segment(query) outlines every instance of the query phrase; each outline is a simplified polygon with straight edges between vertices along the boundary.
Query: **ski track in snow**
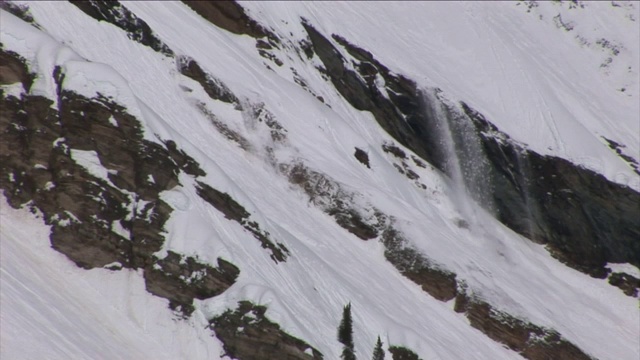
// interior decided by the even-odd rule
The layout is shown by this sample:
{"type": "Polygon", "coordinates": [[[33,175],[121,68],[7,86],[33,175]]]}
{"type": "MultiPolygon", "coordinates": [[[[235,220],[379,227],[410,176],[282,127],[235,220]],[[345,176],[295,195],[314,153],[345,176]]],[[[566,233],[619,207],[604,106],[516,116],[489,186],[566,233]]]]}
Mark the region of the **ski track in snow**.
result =
{"type": "MultiPolygon", "coordinates": [[[[334,338],[344,303],[353,302],[356,354],[369,358],[378,334],[385,344],[407,345],[426,359],[517,359],[521,357],[469,326],[466,318],[452,311],[452,304],[434,300],[385,261],[381,243],[360,241],[335,224],[334,220],[308,203],[306,196],[265,164],[259,151],[263,140],[230,105],[212,101],[196,83],[177,74],[174,61],[128,39],[123,30],[91,18],[69,3],[28,3],[47,36],[2,11],[2,40],[6,47],[25,56],[42,76],[42,93],[51,97],[52,57],[71,73],[88,95],[112,86],[119,98],[144,125],[146,139],[173,139],[209,174],[202,180],[238,200],[265,229],[292,251],[286,263],[275,264],[249,233],[198,198],[189,175],[180,176],[182,186],[161,195],[176,208],[166,226],[168,235],[164,250],[174,250],[213,263],[221,256],[242,269],[237,283],[219,297],[195,302],[197,310],[189,321],[175,321],[163,300],[146,293],[141,275],[130,271],[82,270],[48,247],[48,228],[25,210],[14,210],[2,203],[2,357],[22,359],[26,348],[35,356],[49,350],[52,358],[95,358],[98,353],[114,358],[204,359],[219,356],[222,347],[205,327],[206,319],[246,299],[268,306],[267,315],[290,333],[318,348],[328,360],[338,358],[342,347],[334,338]],[[246,152],[220,135],[193,104],[193,100],[204,101],[216,116],[252,141],[256,151],[246,152]],[[113,70],[93,74],[72,66],[86,58],[85,68],[96,68],[96,62],[113,70]],[[194,92],[185,94],[177,84],[188,83],[194,92]]],[[[455,205],[442,195],[427,196],[399,175],[379,146],[390,139],[367,113],[356,111],[325,81],[294,56],[287,61],[332,108],[321,103],[289,79],[266,69],[250,37],[234,35],[214,27],[181,3],[123,3],[147,23],[176,53],[190,56],[238,95],[254,104],[262,102],[287,130],[290,146],[279,150],[283,160],[297,158],[358,192],[379,209],[398,218],[398,224],[412,242],[434,260],[453,271],[497,308],[556,329],[580,348],[601,359],[636,359],[640,352],[637,302],[606,283],[567,268],[550,257],[544,248],[518,236],[478,209],[472,232],[454,225],[455,205]],[[368,150],[373,169],[362,168],[351,155],[355,146],[368,150]]],[[[305,38],[298,17],[304,16],[326,35],[336,32],[369,51],[393,71],[444,89],[448,97],[469,102],[509,135],[538,151],[582,161],[610,178],[622,173],[634,182],[638,179],[594,134],[602,134],[626,144],[631,154],[638,150],[636,105],[609,92],[596,92],[599,77],[580,76],[591,70],[589,61],[575,62],[575,70],[566,67],[576,59],[562,38],[541,52],[541,41],[557,29],[538,30],[537,20],[508,4],[446,3],[416,3],[390,7],[389,3],[273,3],[243,2],[250,14],[288,37],[305,38]],[[513,41],[531,34],[526,42],[513,41]]],[[[420,179],[443,191],[447,182],[430,169],[419,169],[420,179]]]]}

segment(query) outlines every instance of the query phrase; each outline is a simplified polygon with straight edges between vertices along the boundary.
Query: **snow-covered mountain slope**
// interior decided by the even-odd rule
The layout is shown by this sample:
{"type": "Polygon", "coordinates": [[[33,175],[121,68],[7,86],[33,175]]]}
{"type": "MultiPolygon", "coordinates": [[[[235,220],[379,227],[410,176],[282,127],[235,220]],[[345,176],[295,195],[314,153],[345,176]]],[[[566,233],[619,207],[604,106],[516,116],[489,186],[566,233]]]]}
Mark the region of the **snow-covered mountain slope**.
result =
{"type": "Polygon", "coordinates": [[[45,357],[51,359],[139,359],[216,358],[222,348],[215,338],[202,329],[207,325],[204,319],[195,317],[187,321],[176,321],[166,307],[165,301],[149,295],[145,290],[141,276],[135,272],[115,272],[97,269],[89,271],[78,268],[63,255],[50,249],[49,228],[26,209],[14,210],[4,202],[1,206],[2,222],[2,290],[1,295],[2,309],[2,357],[8,359],[35,359],[45,357]],[[199,346],[192,346],[195,341],[199,346]]]}
{"type": "MultiPolygon", "coordinates": [[[[2,73],[2,188],[9,205],[2,203],[2,358],[97,358],[276,358],[280,357],[339,359],[343,347],[335,337],[344,304],[353,304],[355,355],[369,359],[378,335],[386,346],[405,346],[423,359],[474,359],[561,358],[636,359],[640,353],[640,314],[637,307],[638,245],[637,203],[640,178],[632,166],[640,151],[638,93],[639,30],[637,4],[501,3],[274,3],[246,2],[242,8],[165,2],[127,2],[120,6],[16,1],[1,13],[2,73]],[[483,177],[497,163],[478,154],[494,149],[541,167],[543,181],[531,180],[530,190],[514,179],[525,205],[539,203],[509,217],[495,212],[500,196],[479,196],[470,179],[492,181],[499,171],[483,177]],[[380,122],[384,114],[412,121],[401,101],[411,86],[441,122],[424,139],[436,138],[433,155],[419,143],[401,139],[403,124],[380,122]],[[598,231],[592,245],[565,245],[552,239],[580,243],[575,228],[598,231]],[[576,210],[588,214],[568,226],[557,213],[576,210]],[[572,252],[593,246],[593,262],[571,258],[572,252]],[[260,308],[232,313],[243,300],[267,307],[264,319],[260,308]],[[460,150],[459,130],[473,126],[467,146],[460,150]],[[618,275],[607,275],[602,263],[614,259],[632,264],[608,264],[618,275]],[[528,230],[513,218],[531,219],[528,230]],[[27,5],[32,22],[17,10],[27,5]]],[[[525,164],[505,168],[526,178],[525,164]]]]}
{"type": "Polygon", "coordinates": [[[530,2],[497,3],[485,4],[472,2],[407,4],[387,3],[354,4],[350,2],[301,4],[265,4],[250,2],[244,4],[251,14],[282,34],[302,32],[298,19],[302,17],[312,20],[320,30],[328,34],[339,34],[362,47],[373,51],[378,60],[426,86],[438,86],[453,98],[473,101],[473,105],[503,131],[540,153],[559,155],[603,174],[613,180],[640,189],[639,179],[631,173],[628,166],[604,146],[602,136],[624,144],[629,155],[637,158],[640,151],[638,136],[640,132],[639,75],[640,9],[634,2],[582,2],[578,7],[572,2],[530,2]],[[571,29],[557,25],[559,21],[572,24],[571,29]]]}

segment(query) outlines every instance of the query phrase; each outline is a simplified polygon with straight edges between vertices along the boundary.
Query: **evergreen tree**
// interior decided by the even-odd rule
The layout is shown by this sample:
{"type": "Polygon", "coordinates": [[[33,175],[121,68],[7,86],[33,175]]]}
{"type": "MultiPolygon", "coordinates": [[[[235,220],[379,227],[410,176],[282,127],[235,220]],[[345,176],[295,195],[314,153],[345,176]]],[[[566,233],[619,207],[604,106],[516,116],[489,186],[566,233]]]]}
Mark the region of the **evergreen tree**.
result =
{"type": "Polygon", "coordinates": [[[355,354],[353,338],[353,324],[351,314],[351,304],[349,303],[343,308],[343,317],[338,329],[338,341],[344,345],[343,350],[341,357],[344,360],[356,360],[355,354]]]}
{"type": "Polygon", "coordinates": [[[384,360],[385,356],[385,353],[382,347],[382,343],[379,336],[378,337],[374,350],[372,358],[372,360],[384,360]]]}

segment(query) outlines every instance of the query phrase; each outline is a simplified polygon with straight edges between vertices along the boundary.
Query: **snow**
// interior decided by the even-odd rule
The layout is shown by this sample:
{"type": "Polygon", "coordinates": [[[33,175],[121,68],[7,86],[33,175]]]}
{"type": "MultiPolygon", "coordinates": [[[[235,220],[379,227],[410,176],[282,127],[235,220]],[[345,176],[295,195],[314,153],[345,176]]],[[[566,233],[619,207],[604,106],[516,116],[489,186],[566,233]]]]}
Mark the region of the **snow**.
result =
{"type": "MultiPolygon", "coordinates": [[[[26,344],[33,357],[53,348],[51,358],[141,358],[202,359],[219,357],[220,345],[205,327],[206,319],[235,306],[236,301],[250,300],[268,307],[267,316],[332,359],[339,357],[341,347],[334,337],[344,304],[352,302],[357,355],[368,358],[379,335],[385,344],[408,346],[423,358],[518,359],[518,355],[469,326],[466,318],[452,311],[452,304],[436,301],[386,262],[379,241],[363,242],[346,232],[273,168],[266,147],[274,147],[273,159],[281,164],[299,161],[341,183],[365,212],[374,206],[394,218],[411,243],[439,264],[451,270],[498,309],[553,328],[582,349],[600,359],[637,359],[640,349],[637,301],[601,280],[594,279],[560,264],[543,248],[511,232],[480,209],[460,213],[460,205],[450,195],[458,189],[433,169],[413,168],[429,191],[418,189],[393,167],[394,159],[382,152],[380,144],[393,141],[375,122],[370,114],[354,110],[315,69],[318,59],[305,62],[286,49],[278,53],[285,69],[267,70],[250,37],[234,35],[210,25],[181,3],[124,2],[178,54],[187,54],[226,85],[248,106],[262,103],[288,132],[285,144],[273,144],[264,125],[228,104],[211,100],[198,84],[177,73],[175,61],[131,40],[119,28],[92,19],[69,3],[29,2],[31,12],[46,34],[1,11],[3,45],[27,58],[38,77],[32,92],[55,97],[50,76],[55,64],[65,68],[64,87],[88,96],[109,95],[142,122],[148,140],[172,139],[201,165],[208,175],[198,179],[230,195],[251,213],[251,218],[292,252],[287,262],[275,264],[250,233],[199,198],[193,177],[181,173],[179,185],[160,196],[175,209],[165,227],[167,240],[158,257],[170,249],[214,265],[219,256],[240,267],[239,281],[219,297],[195,302],[194,318],[175,321],[165,302],[146,293],[140,274],[129,271],[80,270],[48,246],[48,229],[26,211],[2,207],[2,357],[15,358],[26,344]],[[247,151],[224,137],[198,107],[199,103],[251,144],[247,151]],[[360,165],[353,157],[354,146],[369,153],[372,170],[360,165]],[[291,65],[312,91],[325,99],[325,105],[291,79],[291,65]],[[470,222],[468,230],[455,225],[460,219],[470,222]]],[[[266,3],[248,2],[242,5],[285,39],[296,41],[305,37],[298,18],[302,15],[326,35],[337,33],[368,50],[393,71],[418,80],[421,87],[440,87],[449,101],[463,100],[483,113],[503,131],[537,151],[568,158],[638,190],[639,178],[600,140],[600,135],[625,144],[630,154],[640,153],[638,93],[632,85],[624,94],[615,89],[628,80],[617,73],[619,65],[638,60],[636,26],[596,3],[585,3],[584,15],[561,15],[586,37],[598,37],[589,28],[605,29],[604,37],[624,44],[626,52],[612,63],[608,74],[601,71],[602,51],[582,46],[571,36],[513,3],[397,2],[266,3]]],[[[108,181],[108,173],[95,152],[71,149],[72,158],[94,175],[108,181]]],[[[541,14],[553,13],[550,3],[540,3],[541,14]]],[[[127,233],[114,223],[113,231],[127,233]]]]}
{"type": "Polygon", "coordinates": [[[0,85],[0,90],[2,90],[7,97],[12,96],[17,98],[20,99],[23,93],[24,95],[25,91],[25,90],[21,82],[16,82],[16,83],[4,85],[0,85]]]}
{"type": "Polygon", "coordinates": [[[64,80],[62,85],[64,89],[76,92],[88,98],[92,98],[101,95],[106,97],[122,105],[129,110],[130,114],[137,118],[143,118],[139,112],[135,97],[129,88],[126,80],[116,71],[110,65],[83,61],[66,61],[63,66],[64,80]]]}
{"type": "Polygon", "coordinates": [[[51,249],[49,242],[49,227],[25,209],[16,210],[9,207],[3,195],[0,206],[1,228],[0,237],[1,255],[0,270],[2,285],[0,315],[0,357],[4,359],[28,359],[45,357],[52,360],[109,358],[114,359],[192,359],[219,358],[223,351],[217,340],[204,328],[206,324],[202,318],[195,317],[187,321],[177,320],[167,308],[167,302],[147,294],[141,274],[132,271],[82,270],[61,254],[51,249]],[[197,341],[199,346],[191,346],[193,341],[197,341]]]}
{"type": "Polygon", "coordinates": [[[112,124],[114,127],[118,127],[119,126],[117,122],[113,116],[110,116],[108,120],[110,124],[112,124]]]}
{"type": "Polygon", "coordinates": [[[640,178],[619,158],[602,144],[601,135],[627,145],[630,154],[636,158],[640,152],[640,110],[639,79],[640,7],[636,2],[627,2],[621,7],[614,7],[608,2],[582,2],[584,8],[568,9],[568,2],[560,6],[552,2],[537,2],[539,6],[527,14],[524,4],[513,2],[383,2],[359,2],[265,3],[248,1],[241,4],[280,34],[292,33],[298,37],[304,36],[298,18],[306,17],[324,34],[339,34],[355,44],[373,52],[374,56],[393,71],[417,80],[421,86],[439,87],[452,99],[463,100],[481,112],[501,130],[540,153],[556,155],[593,169],[614,181],[619,181],[635,189],[640,189],[640,178]],[[607,72],[601,69],[603,53],[595,46],[585,47],[575,40],[576,33],[594,40],[604,38],[624,46],[612,65],[615,69],[607,72]],[[577,24],[574,32],[567,32],[552,25],[552,16],[558,13],[577,24]]]}
{"type": "Polygon", "coordinates": [[[615,273],[616,272],[621,272],[626,273],[633,276],[637,278],[640,278],[640,269],[639,269],[633,265],[624,263],[608,263],[607,266],[609,268],[615,273]]]}
{"type": "Polygon", "coordinates": [[[115,170],[108,170],[103,167],[98,156],[97,152],[93,150],[89,151],[74,149],[70,150],[72,160],[73,159],[77,163],[87,169],[90,174],[105,181],[115,187],[111,182],[108,176],[111,173],[115,173],[115,170]]]}
{"type": "Polygon", "coordinates": [[[130,231],[124,228],[120,222],[121,221],[114,221],[112,224],[111,230],[115,233],[125,238],[125,239],[129,239],[131,238],[130,231]]]}

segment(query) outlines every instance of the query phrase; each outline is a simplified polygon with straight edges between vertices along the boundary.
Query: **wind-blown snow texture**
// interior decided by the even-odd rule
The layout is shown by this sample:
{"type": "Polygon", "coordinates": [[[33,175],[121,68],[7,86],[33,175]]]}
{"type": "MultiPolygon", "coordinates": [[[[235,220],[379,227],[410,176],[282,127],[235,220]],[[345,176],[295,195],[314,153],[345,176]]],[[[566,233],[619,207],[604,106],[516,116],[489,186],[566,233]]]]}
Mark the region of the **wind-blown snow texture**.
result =
{"type": "MultiPolygon", "coordinates": [[[[108,23],[95,21],[72,4],[59,2],[26,2],[40,30],[1,10],[1,43],[28,60],[31,71],[38,73],[32,92],[57,100],[51,75],[56,65],[65,68],[65,86],[91,98],[98,92],[114,98],[143,123],[147,140],[172,139],[201,165],[208,175],[203,180],[240,202],[261,226],[291,251],[288,261],[276,264],[243,227],[224,218],[197,195],[194,178],[183,174],[177,187],[161,195],[175,209],[166,227],[166,248],[214,264],[219,256],[230,261],[242,270],[237,282],[219,297],[196,302],[194,316],[188,320],[173,319],[165,301],[145,292],[140,274],[132,271],[81,270],[48,246],[48,228],[27,211],[12,209],[2,200],[2,343],[1,358],[124,358],[206,359],[222,355],[222,346],[206,327],[206,320],[245,299],[268,306],[267,317],[322,352],[326,359],[337,359],[342,349],[335,336],[344,303],[352,302],[356,355],[370,358],[378,334],[386,345],[406,345],[425,359],[517,359],[521,357],[468,325],[468,319],[452,310],[453,304],[436,301],[386,262],[380,242],[358,240],[310,202],[300,189],[293,187],[270,163],[301,162],[357,193],[362,207],[373,206],[392,216],[414,246],[462,279],[493,306],[539,325],[553,328],[584,351],[600,359],[638,359],[640,331],[638,302],[602,280],[592,278],[556,262],[543,247],[518,236],[482,210],[461,214],[451,194],[453,185],[434,169],[414,167],[428,191],[416,187],[393,167],[393,158],[381,150],[383,142],[393,142],[368,113],[354,110],[314,68],[320,60],[298,58],[292,46],[307,36],[299,20],[303,17],[325,34],[336,33],[369,50],[393,71],[410,77],[425,87],[440,87],[448,98],[469,102],[506,133],[539,153],[556,155],[588,167],[617,182],[640,190],[640,177],[604,143],[603,136],[625,145],[629,156],[640,154],[640,117],[638,70],[640,36],[638,3],[592,2],[570,9],[568,4],[413,2],[242,3],[250,16],[272,29],[283,41],[283,49],[273,51],[286,65],[280,67],[257,54],[254,39],[217,28],[182,3],[125,2],[125,6],[145,22],[173,52],[193,58],[240,98],[244,110],[210,98],[198,83],[178,73],[175,60],[129,39],[124,31],[108,23]],[[251,107],[262,103],[286,131],[286,140],[274,143],[264,125],[250,116],[251,107]],[[248,151],[223,136],[196,104],[203,104],[217,119],[249,142],[248,151]],[[361,165],[353,156],[355,146],[368,152],[371,170],[361,165]],[[294,71],[324,103],[293,81],[294,71]],[[471,224],[468,229],[455,224],[462,217],[471,224]],[[617,55],[610,50],[600,39],[616,46],[617,55]]],[[[80,164],[97,174],[109,173],[91,154],[75,152],[80,164]]]]}

